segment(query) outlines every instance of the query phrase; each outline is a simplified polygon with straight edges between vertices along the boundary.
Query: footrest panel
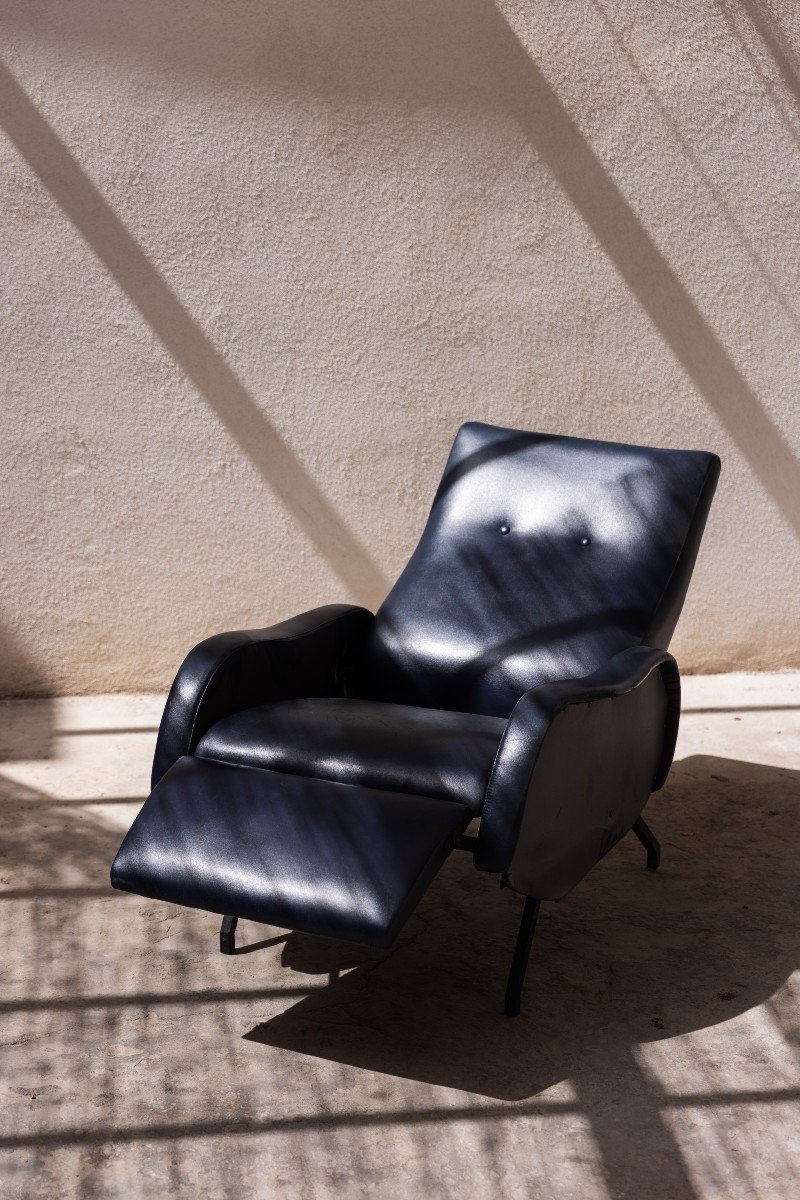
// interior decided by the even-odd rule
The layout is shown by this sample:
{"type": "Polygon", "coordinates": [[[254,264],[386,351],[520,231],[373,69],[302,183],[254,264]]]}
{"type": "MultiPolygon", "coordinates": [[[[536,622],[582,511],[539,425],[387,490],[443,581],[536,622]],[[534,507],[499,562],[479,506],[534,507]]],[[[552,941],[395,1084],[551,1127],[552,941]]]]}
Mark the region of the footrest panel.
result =
{"type": "Polygon", "coordinates": [[[123,842],[110,873],[113,887],[148,897],[277,926],[380,946],[389,945],[448,855],[453,835],[463,830],[472,816],[465,807],[451,802],[185,757],[171,768],[152,792],[123,842]]]}

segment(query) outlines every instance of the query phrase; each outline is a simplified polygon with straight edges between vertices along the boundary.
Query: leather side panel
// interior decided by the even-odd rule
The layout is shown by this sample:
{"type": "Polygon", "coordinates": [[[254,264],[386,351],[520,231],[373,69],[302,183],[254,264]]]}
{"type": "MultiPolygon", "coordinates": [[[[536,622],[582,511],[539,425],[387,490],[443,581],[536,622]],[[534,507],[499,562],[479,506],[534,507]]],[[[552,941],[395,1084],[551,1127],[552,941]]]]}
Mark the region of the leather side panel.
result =
{"type": "Polygon", "coordinates": [[[668,695],[659,670],[654,671],[636,688],[618,697],[567,706],[555,717],[543,741],[532,774],[516,847],[506,875],[508,884],[517,891],[541,899],[555,900],[564,897],[631,828],[649,798],[659,768],[668,716],[668,695]]]}

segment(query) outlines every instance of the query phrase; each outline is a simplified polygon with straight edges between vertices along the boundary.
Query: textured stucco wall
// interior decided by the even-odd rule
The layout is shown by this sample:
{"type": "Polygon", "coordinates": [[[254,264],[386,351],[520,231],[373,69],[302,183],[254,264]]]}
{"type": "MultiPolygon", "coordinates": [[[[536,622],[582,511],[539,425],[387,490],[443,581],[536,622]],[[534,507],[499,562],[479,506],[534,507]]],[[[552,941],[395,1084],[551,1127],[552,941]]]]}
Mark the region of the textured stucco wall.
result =
{"type": "Polygon", "coordinates": [[[5,694],[164,687],[192,643],[213,630],[266,623],[323,601],[352,597],[374,605],[416,541],[455,427],[472,417],[547,431],[717,450],[725,461],[720,491],[674,648],[685,670],[800,665],[800,473],[796,456],[800,445],[800,10],[791,0],[500,0],[6,0],[0,9],[0,208],[3,586],[0,641],[5,694]]]}

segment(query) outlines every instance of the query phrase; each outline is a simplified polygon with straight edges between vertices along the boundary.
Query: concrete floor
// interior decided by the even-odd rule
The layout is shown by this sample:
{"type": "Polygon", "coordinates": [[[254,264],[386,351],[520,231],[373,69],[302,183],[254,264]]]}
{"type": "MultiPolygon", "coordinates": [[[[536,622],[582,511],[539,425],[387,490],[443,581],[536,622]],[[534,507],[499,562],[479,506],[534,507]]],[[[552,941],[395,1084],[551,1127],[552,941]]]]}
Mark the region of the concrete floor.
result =
{"type": "Polygon", "coordinates": [[[162,698],[117,696],[8,704],[0,712],[3,900],[0,1180],[3,1197],[201,1198],[448,1197],[780,1200],[800,1195],[800,972],[800,673],[688,678],[679,751],[667,787],[651,801],[647,817],[664,844],[662,870],[648,873],[640,845],[629,836],[564,903],[543,908],[522,1016],[513,1022],[502,1015],[503,986],[521,901],[474,871],[466,855],[454,854],[391,952],[379,953],[242,923],[236,957],[217,954],[218,917],[113,893],[106,880],[113,854],[145,793],[162,698]]]}

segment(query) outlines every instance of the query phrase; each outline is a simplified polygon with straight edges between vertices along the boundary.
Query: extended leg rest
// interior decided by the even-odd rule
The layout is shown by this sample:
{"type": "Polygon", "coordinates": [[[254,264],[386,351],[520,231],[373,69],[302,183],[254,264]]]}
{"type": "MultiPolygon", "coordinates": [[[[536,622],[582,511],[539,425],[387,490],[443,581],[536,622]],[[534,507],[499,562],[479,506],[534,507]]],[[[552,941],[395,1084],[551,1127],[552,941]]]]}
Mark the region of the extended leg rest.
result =
{"type": "Polygon", "coordinates": [[[223,953],[234,953],[236,918],[384,947],[390,945],[471,818],[468,808],[452,802],[185,757],[171,768],[151,794],[124,841],[112,868],[112,884],[121,890],[226,915],[219,937],[223,953]]]}

